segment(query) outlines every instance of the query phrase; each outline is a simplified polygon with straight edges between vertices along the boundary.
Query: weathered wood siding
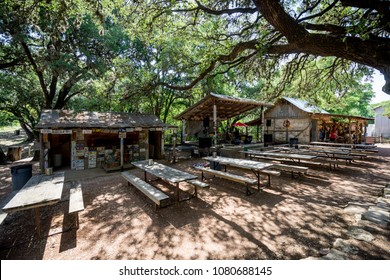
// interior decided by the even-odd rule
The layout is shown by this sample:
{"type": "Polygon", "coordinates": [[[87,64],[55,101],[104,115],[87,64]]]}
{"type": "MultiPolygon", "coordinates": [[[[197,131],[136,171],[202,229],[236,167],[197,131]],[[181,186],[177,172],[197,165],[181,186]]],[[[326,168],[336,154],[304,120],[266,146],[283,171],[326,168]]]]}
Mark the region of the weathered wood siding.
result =
{"type": "Polygon", "coordinates": [[[375,136],[390,137],[390,118],[386,117],[384,111],[384,106],[381,106],[375,109],[375,122],[374,131],[372,136],[375,136]]]}
{"type": "Polygon", "coordinates": [[[309,114],[301,110],[295,106],[284,100],[280,100],[274,107],[269,110],[265,111],[265,119],[271,121],[271,125],[265,128],[265,134],[272,134],[272,142],[277,143],[284,143],[289,142],[289,138],[298,138],[299,143],[306,143],[310,142],[310,135],[312,124],[311,118],[309,114]],[[290,127],[286,129],[283,124],[287,119],[290,123],[290,127]]]}

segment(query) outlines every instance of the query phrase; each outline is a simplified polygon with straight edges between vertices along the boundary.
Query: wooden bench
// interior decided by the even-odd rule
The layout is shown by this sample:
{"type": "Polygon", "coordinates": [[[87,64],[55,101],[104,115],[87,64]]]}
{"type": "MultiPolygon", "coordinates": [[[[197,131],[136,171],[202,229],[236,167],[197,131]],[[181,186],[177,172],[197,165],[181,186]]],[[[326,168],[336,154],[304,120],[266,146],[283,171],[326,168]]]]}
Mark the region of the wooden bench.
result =
{"type": "Polygon", "coordinates": [[[8,215],[8,213],[2,211],[1,209],[14,197],[17,192],[18,191],[13,191],[9,196],[0,203],[0,225],[2,224],[8,215]]]}
{"type": "Polygon", "coordinates": [[[252,185],[257,184],[257,180],[246,177],[241,176],[226,172],[216,170],[208,168],[202,167],[195,167],[196,169],[201,171],[202,173],[202,180],[205,178],[203,173],[208,173],[213,175],[216,177],[224,178],[225,179],[244,184],[246,185],[246,194],[248,195],[252,194],[249,189],[249,185],[252,185]]]}
{"type": "Polygon", "coordinates": [[[76,218],[76,227],[78,230],[79,226],[79,217],[78,213],[84,210],[84,204],[82,192],[81,184],[77,182],[72,182],[72,187],[70,188],[69,201],[69,214],[75,214],[76,218]]]}
{"type": "Polygon", "coordinates": [[[268,181],[267,185],[264,186],[269,187],[271,186],[271,176],[280,176],[281,174],[281,172],[279,171],[268,169],[262,169],[264,170],[260,170],[259,173],[261,175],[266,175],[268,179],[268,181]]]}
{"type": "Polygon", "coordinates": [[[321,157],[312,161],[311,163],[316,164],[324,165],[329,166],[330,171],[335,170],[338,165],[346,165],[347,163],[348,162],[338,160],[333,158],[325,157],[321,157]]]}
{"type": "Polygon", "coordinates": [[[8,213],[6,213],[1,210],[0,211],[0,224],[2,224],[6,217],[7,217],[8,213]]]}
{"type": "Polygon", "coordinates": [[[377,149],[353,149],[353,151],[357,151],[359,152],[368,154],[373,153],[377,153],[380,151],[377,149]]]}
{"type": "Polygon", "coordinates": [[[364,153],[352,152],[350,154],[351,157],[360,157],[361,161],[362,160],[368,157],[368,155],[364,153]]]}
{"type": "Polygon", "coordinates": [[[298,173],[298,176],[302,174],[302,173],[305,174],[308,172],[309,168],[304,166],[300,166],[284,164],[276,163],[271,167],[271,169],[275,169],[283,171],[291,172],[292,177],[294,177],[294,172],[298,173]]]}
{"type": "Polygon", "coordinates": [[[126,180],[128,181],[128,185],[131,185],[130,184],[134,186],[143,193],[149,198],[156,204],[156,209],[160,207],[161,207],[163,202],[169,200],[169,196],[153,186],[139,178],[129,173],[129,171],[123,171],[125,172],[121,172],[122,177],[126,180]]]}
{"type": "Polygon", "coordinates": [[[198,180],[193,179],[195,180],[191,180],[187,181],[188,184],[193,185],[195,189],[194,196],[197,197],[198,189],[199,188],[207,189],[209,188],[209,184],[206,183],[198,180]]]}
{"type": "Polygon", "coordinates": [[[352,156],[344,155],[318,155],[318,157],[325,158],[333,160],[341,161],[339,160],[345,160],[346,163],[352,163],[353,158],[352,156]]]}

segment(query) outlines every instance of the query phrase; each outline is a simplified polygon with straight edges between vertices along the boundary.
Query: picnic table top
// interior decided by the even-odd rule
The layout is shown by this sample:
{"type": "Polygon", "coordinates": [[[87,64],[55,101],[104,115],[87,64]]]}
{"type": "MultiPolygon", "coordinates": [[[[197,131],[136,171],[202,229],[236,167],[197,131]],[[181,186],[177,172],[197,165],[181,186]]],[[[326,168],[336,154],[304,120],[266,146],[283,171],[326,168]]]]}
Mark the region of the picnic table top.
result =
{"type": "Polygon", "coordinates": [[[243,159],[235,158],[223,157],[219,156],[215,157],[209,157],[204,157],[205,160],[210,161],[218,162],[221,164],[233,166],[241,168],[252,169],[259,170],[271,167],[274,164],[270,163],[257,161],[243,159]]]}
{"type": "Polygon", "coordinates": [[[16,192],[15,196],[7,203],[3,206],[2,210],[8,213],[17,211],[22,210],[35,208],[60,202],[64,183],[64,172],[59,172],[48,176],[42,174],[33,176],[29,180],[20,190],[16,192]]]}
{"type": "Polygon", "coordinates": [[[312,145],[299,145],[299,148],[301,148],[313,150],[329,150],[327,149],[335,150],[346,151],[350,151],[350,152],[355,150],[357,149],[353,149],[350,147],[338,146],[334,146],[312,145]]]}
{"type": "Polygon", "coordinates": [[[265,152],[259,151],[247,150],[249,151],[244,151],[244,153],[255,155],[267,156],[277,158],[286,158],[304,160],[311,160],[317,158],[317,156],[315,155],[304,154],[298,153],[289,153],[273,152],[263,151],[265,152]]]}
{"type": "Polygon", "coordinates": [[[177,183],[197,178],[197,176],[193,174],[188,173],[162,164],[157,162],[152,161],[152,164],[149,164],[149,160],[144,160],[142,161],[132,162],[132,164],[136,167],[141,169],[157,177],[168,181],[173,183],[177,183]]]}
{"type": "Polygon", "coordinates": [[[284,148],[281,150],[293,151],[294,153],[301,154],[324,154],[343,155],[349,155],[351,152],[351,150],[346,150],[335,148],[327,147],[325,148],[318,149],[312,148],[314,149],[306,148],[308,149],[302,148],[297,149],[293,148],[284,148]]]}
{"type": "Polygon", "coordinates": [[[330,146],[348,147],[355,148],[360,148],[367,149],[376,148],[376,145],[374,144],[354,144],[344,143],[326,142],[310,142],[311,145],[315,145],[330,146]]]}

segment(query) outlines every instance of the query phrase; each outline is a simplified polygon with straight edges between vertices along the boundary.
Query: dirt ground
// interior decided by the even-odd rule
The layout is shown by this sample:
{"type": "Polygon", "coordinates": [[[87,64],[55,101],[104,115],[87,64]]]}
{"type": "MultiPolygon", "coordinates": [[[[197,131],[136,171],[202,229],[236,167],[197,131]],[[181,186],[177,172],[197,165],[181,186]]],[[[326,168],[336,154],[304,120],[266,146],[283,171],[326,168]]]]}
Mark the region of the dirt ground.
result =
{"type": "MultiPolygon", "coordinates": [[[[250,196],[245,196],[245,186],[222,179],[208,179],[211,189],[199,191],[198,197],[156,210],[152,201],[133,187],[129,187],[119,172],[107,173],[100,170],[66,171],[66,181],[61,202],[41,209],[42,238],[37,238],[33,212],[29,210],[9,214],[0,227],[0,259],[71,259],[98,260],[121,259],[138,259],[143,260],[160,259],[193,260],[216,259],[222,260],[235,259],[302,259],[310,257],[319,257],[331,249],[337,239],[347,240],[359,250],[349,255],[348,259],[390,259],[389,227],[358,219],[355,214],[345,210],[351,204],[366,206],[375,204],[385,184],[390,183],[390,144],[379,145],[379,152],[365,160],[356,160],[351,165],[341,166],[333,172],[323,167],[310,168],[308,175],[293,179],[288,173],[272,179],[272,186],[250,196]],[[80,180],[83,190],[85,210],[79,213],[80,227],[75,229],[75,217],[67,214],[70,180],[80,180]],[[350,237],[347,232],[356,225],[368,231],[375,237],[371,242],[357,240],[350,237]]],[[[13,190],[9,165],[0,166],[0,196],[1,202],[13,190]]],[[[203,159],[179,160],[174,167],[200,175],[192,166],[203,159]]],[[[152,182],[173,197],[174,187],[159,180],[152,182]]],[[[184,184],[181,198],[189,197],[192,189],[184,184]]],[[[231,172],[253,177],[252,173],[230,168],[231,172]]],[[[141,176],[140,170],[132,169],[132,173],[141,176]]],[[[34,173],[38,172],[35,162],[34,173]]]]}

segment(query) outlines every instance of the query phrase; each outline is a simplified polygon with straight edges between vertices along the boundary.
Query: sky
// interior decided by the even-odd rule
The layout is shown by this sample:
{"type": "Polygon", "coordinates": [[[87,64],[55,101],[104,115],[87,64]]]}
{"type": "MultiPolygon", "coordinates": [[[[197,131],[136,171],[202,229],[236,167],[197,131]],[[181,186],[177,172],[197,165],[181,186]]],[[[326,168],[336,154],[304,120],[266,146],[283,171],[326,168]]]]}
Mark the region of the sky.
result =
{"type": "Polygon", "coordinates": [[[382,88],[385,83],[384,77],[383,76],[379,71],[375,70],[373,77],[373,89],[375,93],[375,97],[371,100],[371,104],[379,103],[380,102],[390,100],[390,95],[383,92],[382,89],[382,88]]]}

